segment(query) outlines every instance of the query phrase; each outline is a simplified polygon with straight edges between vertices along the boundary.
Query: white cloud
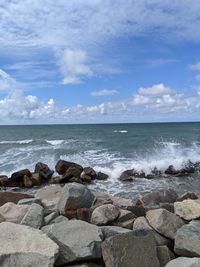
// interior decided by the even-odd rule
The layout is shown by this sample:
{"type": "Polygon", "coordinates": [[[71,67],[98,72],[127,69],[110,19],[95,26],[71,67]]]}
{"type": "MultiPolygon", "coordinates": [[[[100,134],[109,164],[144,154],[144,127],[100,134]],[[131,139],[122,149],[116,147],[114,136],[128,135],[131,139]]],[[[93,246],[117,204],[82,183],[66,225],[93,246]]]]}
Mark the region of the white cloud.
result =
{"type": "Polygon", "coordinates": [[[13,90],[17,88],[17,83],[15,79],[14,79],[7,73],[1,69],[0,70],[0,91],[9,91],[13,90]]]}
{"type": "Polygon", "coordinates": [[[147,104],[151,102],[151,99],[148,97],[142,95],[136,94],[133,99],[133,104],[136,105],[142,105],[147,104]]]}
{"type": "Polygon", "coordinates": [[[168,87],[164,86],[164,84],[160,83],[162,84],[157,84],[152,86],[152,87],[145,88],[143,87],[139,88],[138,92],[141,94],[146,95],[159,95],[171,93],[171,89],[168,87]]]}
{"type": "Polygon", "coordinates": [[[115,90],[101,89],[103,90],[95,91],[91,92],[91,96],[97,97],[106,96],[112,96],[119,93],[117,92],[119,91],[115,90]]]}
{"type": "Polygon", "coordinates": [[[189,67],[191,70],[200,71],[200,62],[197,62],[197,63],[189,65],[189,67]]]}

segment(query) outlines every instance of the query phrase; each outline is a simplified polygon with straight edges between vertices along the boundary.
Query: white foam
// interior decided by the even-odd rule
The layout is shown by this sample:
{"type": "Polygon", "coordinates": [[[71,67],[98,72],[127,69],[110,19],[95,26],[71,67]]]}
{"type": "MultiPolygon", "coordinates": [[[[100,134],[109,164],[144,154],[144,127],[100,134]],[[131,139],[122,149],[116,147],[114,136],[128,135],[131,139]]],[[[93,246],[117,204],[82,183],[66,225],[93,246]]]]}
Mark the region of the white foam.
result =
{"type": "Polygon", "coordinates": [[[66,141],[64,140],[45,140],[46,142],[54,146],[60,145],[64,143],[66,141]]]}
{"type": "Polygon", "coordinates": [[[128,131],[126,130],[115,130],[112,132],[117,133],[128,133],[128,131]]]}
{"type": "Polygon", "coordinates": [[[26,139],[28,140],[23,140],[9,141],[1,141],[0,144],[28,144],[33,142],[33,139],[26,139]]]}

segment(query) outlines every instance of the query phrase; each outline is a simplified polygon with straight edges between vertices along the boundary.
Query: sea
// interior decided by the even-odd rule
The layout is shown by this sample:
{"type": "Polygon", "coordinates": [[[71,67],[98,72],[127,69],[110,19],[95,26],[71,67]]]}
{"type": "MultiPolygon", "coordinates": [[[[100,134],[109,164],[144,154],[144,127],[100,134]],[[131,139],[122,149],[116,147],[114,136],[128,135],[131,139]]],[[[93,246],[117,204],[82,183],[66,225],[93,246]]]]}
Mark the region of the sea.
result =
{"type": "Polygon", "coordinates": [[[131,182],[124,183],[118,180],[121,173],[125,170],[134,168],[138,171],[143,171],[149,174],[155,167],[163,172],[170,164],[179,169],[189,161],[196,162],[200,162],[200,123],[196,122],[194,123],[154,123],[120,124],[102,124],[80,125],[38,125],[0,126],[0,175],[9,175],[14,172],[21,169],[28,168],[34,172],[34,165],[38,162],[42,162],[48,164],[50,168],[54,169],[56,162],[60,159],[75,162],[85,167],[90,166],[97,170],[105,173],[109,175],[108,181],[95,181],[89,186],[93,189],[110,193],[117,196],[128,197],[134,199],[144,194],[153,190],[173,188],[180,193],[191,191],[198,193],[200,192],[200,174],[196,173],[187,177],[161,177],[153,179],[136,178],[131,182]]]}

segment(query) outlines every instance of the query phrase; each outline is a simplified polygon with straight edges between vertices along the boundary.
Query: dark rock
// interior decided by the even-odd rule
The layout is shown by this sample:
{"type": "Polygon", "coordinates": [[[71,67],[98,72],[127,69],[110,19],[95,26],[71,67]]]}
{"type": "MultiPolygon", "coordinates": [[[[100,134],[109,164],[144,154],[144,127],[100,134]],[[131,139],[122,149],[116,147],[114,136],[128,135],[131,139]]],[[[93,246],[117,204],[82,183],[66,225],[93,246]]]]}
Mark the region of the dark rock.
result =
{"type": "Polygon", "coordinates": [[[164,190],[154,191],[145,195],[142,199],[143,202],[145,206],[155,206],[160,204],[161,203],[174,203],[176,200],[178,196],[176,192],[172,189],[165,190],[164,188],[164,190]]]}
{"type": "Polygon", "coordinates": [[[48,181],[49,184],[60,184],[62,179],[62,177],[58,176],[54,177],[53,177],[50,179],[48,181]]]}
{"type": "Polygon", "coordinates": [[[31,177],[30,178],[34,186],[40,186],[42,182],[42,177],[40,173],[32,173],[31,177]]]}
{"type": "Polygon", "coordinates": [[[0,192],[0,206],[4,205],[5,203],[10,202],[17,204],[19,200],[25,199],[28,198],[33,198],[33,196],[29,194],[18,192],[20,193],[10,192],[0,192]]]}
{"type": "Polygon", "coordinates": [[[198,199],[197,195],[196,194],[191,192],[188,192],[181,195],[181,196],[177,198],[176,202],[180,202],[187,199],[191,199],[194,200],[198,199]]]}
{"type": "Polygon", "coordinates": [[[118,208],[111,204],[106,204],[101,206],[100,206],[95,209],[92,213],[91,218],[91,223],[97,225],[101,226],[104,225],[108,225],[106,224],[111,223],[117,219],[120,214],[120,210],[118,208]]]}
{"type": "Polygon", "coordinates": [[[157,249],[157,255],[160,263],[160,267],[165,267],[168,262],[174,259],[175,259],[175,254],[174,256],[173,252],[171,252],[167,246],[158,246],[157,249]]]}
{"type": "Polygon", "coordinates": [[[8,179],[8,176],[4,175],[0,175],[0,186],[4,186],[4,185],[8,179]]]}
{"type": "Polygon", "coordinates": [[[137,205],[133,206],[128,206],[127,209],[128,210],[130,211],[138,217],[145,216],[146,212],[145,213],[145,209],[142,205],[138,206],[137,205]]]}
{"type": "Polygon", "coordinates": [[[104,240],[113,236],[125,233],[131,232],[131,230],[124,228],[116,226],[102,226],[100,227],[104,236],[104,240]]]}
{"type": "Polygon", "coordinates": [[[2,184],[1,185],[5,187],[19,187],[23,186],[23,181],[18,182],[13,180],[10,178],[6,179],[8,180],[2,181],[2,184]]]}
{"type": "Polygon", "coordinates": [[[179,171],[175,169],[173,165],[171,165],[165,170],[165,174],[174,175],[179,173],[179,171]]]}
{"type": "Polygon", "coordinates": [[[66,180],[66,182],[71,178],[73,177],[80,178],[81,172],[82,174],[82,169],[80,168],[78,168],[74,166],[70,167],[69,167],[63,175],[62,178],[62,180],[66,180]]]}
{"type": "Polygon", "coordinates": [[[90,183],[92,179],[91,176],[84,174],[82,175],[81,176],[81,180],[86,183],[90,183]]]}
{"type": "MultiPolygon", "coordinates": [[[[74,177],[71,178],[67,181],[70,183],[76,183],[83,184],[83,182],[80,178],[74,177]]],[[[61,179],[61,181],[62,181],[62,180],[61,179]]]]}
{"type": "Polygon", "coordinates": [[[89,167],[87,167],[83,168],[83,170],[84,174],[90,176],[92,180],[93,179],[96,179],[97,174],[93,168],[89,167]]]}
{"type": "Polygon", "coordinates": [[[16,182],[20,182],[22,181],[24,176],[27,175],[25,176],[31,177],[31,172],[27,169],[23,169],[25,170],[21,170],[12,174],[11,177],[12,180],[16,182]]]}
{"type": "Polygon", "coordinates": [[[134,169],[130,169],[132,170],[127,170],[122,173],[119,178],[119,180],[124,181],[133,181],[133,177],[135,177],[135,173],[136,173],[134,169]]]}
{"type": "Polygon", "coordinates": [[[65,174],[69,167],[75,167],[75,168],[80,170],[81,173],[83,170],[82,166],[79,165],[73,162],[63,161],[65,160],[59,160],[56,165],[55,168],[58,174],[63,175],[65,174]]]}
{"type": "Polygon", "coordinates": [[[48,165],[40,162],[38,162],[35,166],[35,173],[40,173],[40,174],[42,178],[43,179],[47,180],[51,178],[54,172],[54,171],[49,168],[48,165]]]}
{"type": "Polygon", "coordinates": [[[195,257],[191,258],[183,257],[179,257],[175,259],[170,261],[165,267],[180,267],[178,266],[183,267],[199,267],[200,265],[200,258],[196,257],[195,259],[195,257]]]}
{"type": "Polygon", "coordinates": [[[98,180],[104,180],[108,179],[109,176],[107,174],[100,172],[98,172],[96,178],[98,180]]]}
{"type": "Polygon", "coordinates": [[[116,220],[112,223],[113,225],[125,228],[132,230],[133,224],[136,218],[136,217],[131,211],[120,209],[120,213],[116,220]]]}
{"type": "Polygon", "coordinates": [[[24,187],[29,188],[33,187],[33,183],[30,176],[29,178],[26,174],[23,178],[23,183],[24,187]]]}

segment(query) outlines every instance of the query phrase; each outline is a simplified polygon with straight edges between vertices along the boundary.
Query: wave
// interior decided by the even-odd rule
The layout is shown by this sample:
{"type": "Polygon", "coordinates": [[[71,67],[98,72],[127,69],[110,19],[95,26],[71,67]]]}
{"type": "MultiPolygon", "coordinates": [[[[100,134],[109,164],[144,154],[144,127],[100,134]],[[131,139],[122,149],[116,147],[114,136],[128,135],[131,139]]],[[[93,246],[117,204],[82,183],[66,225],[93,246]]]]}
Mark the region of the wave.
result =
{"type": "Polygon", "coordinates": [[[128,133],[128,131],[126,130],[115,130],[112,132],[117,133],[128,133]]]}
{"type": "Polygon", "coordinates": [[[52,145],[55,146],[60,145],[66,142],[65,140],[45,140],[46,143],[47,141],[47,143],[52,145]]]}
{"type": "Polygon", "coordinates": [[[26,139],[28,140],[23,140],[9,141],[0,141],[0,144],[28,144],[33,142],[33,139],[26,139]]]}

